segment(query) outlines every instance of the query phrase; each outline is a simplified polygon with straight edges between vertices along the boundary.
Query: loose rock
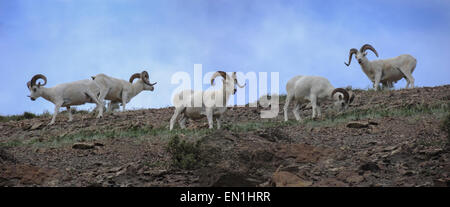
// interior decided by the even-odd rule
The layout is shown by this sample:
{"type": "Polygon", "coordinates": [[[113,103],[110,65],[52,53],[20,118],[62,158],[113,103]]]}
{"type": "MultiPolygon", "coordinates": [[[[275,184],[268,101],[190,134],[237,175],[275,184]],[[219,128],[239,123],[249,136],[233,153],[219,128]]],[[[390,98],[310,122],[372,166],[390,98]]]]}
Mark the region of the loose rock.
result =
{"type": "Polygon", "coordinates": [[[72,148],[75,149],[79,149],[83,150],[88,149],[92,149],[96,146],[94,144],[88,143],[76,143],[74,144],[73,144],[72,148]]]}
{"type": "Polygon", "coordinates": [[[301,179],[297,176],[296,175],[289,172],[282,171],[280,172],[275,172],[273,175],[272,180],[276,187],[307,187],[312,185],[312,182],[310,181],[305,181],[301,179]]]}
{"type": "Polygon", "coordinates": [[[361,122],[351,121],[353,122],[349,122],[346,126],[349,128],[366,128],[370,125],[369,124],[368,122],[361,122]]]}

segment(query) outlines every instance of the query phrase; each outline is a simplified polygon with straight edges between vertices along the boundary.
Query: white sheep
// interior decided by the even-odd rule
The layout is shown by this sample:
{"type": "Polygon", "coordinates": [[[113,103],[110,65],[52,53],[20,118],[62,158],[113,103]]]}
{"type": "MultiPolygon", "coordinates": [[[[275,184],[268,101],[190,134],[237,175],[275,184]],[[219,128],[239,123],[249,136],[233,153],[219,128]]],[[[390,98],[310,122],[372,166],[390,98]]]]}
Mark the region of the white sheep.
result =
{"type": "Polygon", "coordinates": [[[284,107],[284,120],[288,122],[288,107],[291,101],[295,102],[295,106],[293,112],[297,121],[301,120],[300,116],[299,111],[301,104],[307,101],[311,102],[312,108],[312,118],[316,118],[317,116],[321,116],[320,103],[322,101],[325,99],[330,99],[334,101],[335,108],[339,110],[343,110],[347,108],[349,104],[353,102],[355,95],[353,94],[350,96],[346,90],[342,88],[334,88],[331,84],[328,79],[318,76],[302,76],[298,75],[289,80],[286,86],[287,95],[286,100],[284,107]]]}
{"type": "Polygon", "coordinates": [[[354,54],[363,71],[368,77],[372,81],[374,90],[379,88],[379,83],[382,83],[383,88],[392,88],[394,83],[403,78],[405,78],[407,82],[406,89],[410,86],[414,89],[414,79],[412,75],[418,61],[412,56],[407,54],[388,59],[369,61],[366,56],[367,54],[366,50],[371,50],[378,57],[377,51],[370,44],[366,44],[361,47],[359,51],[354,48],[350,49],[349,56],[349,63],[344,63],[348,66],[350,65],[352,56],[354,54]]]}
{"type": "Polygon", "coordinates": [[[214,79],[219,76],[223,76],[223,83],[222,88],[215,90],[199,91],[189,90],[185,90],[175,94],[173,101],[175,107],[175,111],[170,121],[170,130],[172,130],[178,116],[181,115],[179,122],[181,128],[185,128],[185,124],[186,118],[194,119],[199,119],[206,116],[208,120],[209,129],[213,129],[213,119],[215,116],[217,123],[217,128],[220,129],[221,125],[221,117],[227,109],[226,105],[231,95],[236,94],[236,85],[242,88],[246,85],[240,85],[236,78],[236,72],[233,72],[231,77],[223,71],[216,71],[211,78],[211,85],[214,85],[214,79]],[[200,106],[196,106],[195,100],[201,100],[200,106]]]}
{"type": "Polygon", "coordinates": [[[95,76],[92,76],[92,79],[96,81],[100,86],[99,95],[99,99],[103,105],[104,100],[110,100],[109,108],[121,102],[123,109],[121,110],[125,111],[126,104],[134,97],[141,92],[145,90],[153,91],[156,83],[149,83],[149,76],[147,70],[140,73],[136,73],[131,76],[129,81],[124,80],[111,77],[104,74],[99,74],[95,76]],[[140,79],[133,83],[136,78],[140,79]]]}
{"type": "Polygon", "coordinates": [[[60,107],[66,107],[68,112],[69,122],[73,120],[70,108],[70,106],[81,105],[87,103],[95,103],[99,112],[97,118],[101,118],[103,115],[103,109],[102,105],[94,91],[98,90],[98,85],[95,81],[87,79],[73,82],[60,84],[50,88],[43,87],[47,82],[47,78],[41,74],[37,74],[26,84],[31,93],[28,97],[33,101],[40,97],[42,97],[47,100],[55,104],[54,114],[49,125],[53,125],[55,123],[56,115],[58,114],[60,107]],[[44,84],[38,83],[35,82],[40,79],[44,80],[44,84]]]}

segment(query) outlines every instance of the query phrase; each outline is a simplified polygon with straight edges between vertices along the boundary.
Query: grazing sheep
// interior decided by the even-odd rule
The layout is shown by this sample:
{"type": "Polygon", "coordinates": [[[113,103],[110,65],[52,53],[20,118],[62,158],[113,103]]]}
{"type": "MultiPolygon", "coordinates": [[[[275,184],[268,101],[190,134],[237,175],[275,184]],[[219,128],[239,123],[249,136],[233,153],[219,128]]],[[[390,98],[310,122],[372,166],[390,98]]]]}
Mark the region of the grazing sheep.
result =
{"type": "Polygon", "coordinates": [[[66,107],[68,112],[69,122],[73,120],[70,108],[70,106],[81,105],[87,103],[95,103],[99,112],[97,118],[101,118],[103,114],[103,108],[101,103],[98,99],[94,91],[98,90],[98,85],[95,81],[87,79],[73,82],[60,84],[50,88],[43,87],[47,82],[47,78],[41,74],[37,74],[26,84],[31,93],[28,97],[33,101],[40,97],[42,97],[47,100],[55,104],[54,114],[51,121],[48,125],[53,125],[60,107],[66,107]],[[35,82],[40,79],[44,80],[44,84],[38,83],[35,82]]]}
{"type": "Polygon", "coordinates": [[[354,94],[350,95],[348,91],[342,88],[334,88],[329,81],[329,80],[323,77],[315,76],[296,76],[289,80],[286,86],[287,95],[286,100],[284,107],[284,120],[288,122],[288,107],[291,101],[295,102],[295,107],[293,112],[297,121],[301,120],[299,112],[300,107],[301,103],[307,101],[311,102],[312,108],[312,118],[316,118],[317,116],[321,116],[320,103],[323,99],[330,99],[334,101],[335,108],[339,110],[345,110],[349,104],[353,102],[355,96],[354,94]]]}
{"type": "Polygon", "coordinates": [[[406,89],[410,86],[414,89],[414,79],[412,75],[417,63],[417,61],[413,56],[409,55],[401,55],[393,58],[380,60],[369,61],[366,56],[367,54],[366,50],[371,50],[378,57],[377,51],[370,44],[366,44],[361,47],[359,51],[354,48],[350,49],[349,56],[349,63],[345,63],[348,67],[351,63],[352,55],[354,54],[363,71],[373,83],[373,89],[379,89],[379,83],[382,83],[383,88],[392,88],[394,83],[403,78],[405,78],[407,82],[406,89]]]}
{"type": "Polygon", "coordinates": [[[179,122],[181,128],[185,128],[185,124],[186,118],[195,119],[199,119],[206,116],[208,120],[209,128],[213,129],[213,118],[216,117],[217,127],[219,130],[221,126],[221,117],[225,112],[227,108],[226,105],[231,95],[236,94],[236,85],[242,88],[246,85],[241,86],[236,79],[236,72],[233,72],[231,77],[223,71],[216,71],[211,78],[211,85],[214,85],[214,79],[219,76],[223,76],[223,83],[222,88],[215,90],[199,91],[187,90],[177,93],[174,97],[175,112],[170,120],[170,129],[171,131],[178,116],[181,115],[179,122]],[[201,100],[201,106],[197,106],[194,104],[194,100],[201,100]]]}
{"type": "Polygon", "coordinates": [[[126,104],[134,97],[141,92],[145,90],[153,91],[156,83],[149,83],[149,76],[147,70],[140,73],[136,73],[131,76],[129,81],[124,80],[111,77],[104,74],[99,74],[95,76],[92,76],[92,79],[96,81],[100,85],[99,96],[99,100],[103,103],[105,99],[111,101],[109,106],[117,105],[117,103],[122,103],[122,110],[125,111],[126,104]],[[136,78],[140,79],[133,83],[136,78]]]}

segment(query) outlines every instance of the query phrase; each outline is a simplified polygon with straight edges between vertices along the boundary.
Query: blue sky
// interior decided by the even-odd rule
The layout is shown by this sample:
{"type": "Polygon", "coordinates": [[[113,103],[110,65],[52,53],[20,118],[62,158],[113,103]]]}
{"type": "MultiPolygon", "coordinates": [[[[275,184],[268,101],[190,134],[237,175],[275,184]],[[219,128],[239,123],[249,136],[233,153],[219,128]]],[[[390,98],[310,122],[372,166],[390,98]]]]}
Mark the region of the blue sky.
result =
{"type": "MultiPolygon", "coordinates": [[[[84,79],[99,73],[103,73],[127,80],[132,73],[149,70],[151,82],[158,81],[154,92],[144,91],[129,103],[128,108],[155,108],[169,106],[172,92],[177,86],[170,83],[172,73],[183,71],[193,74],[194,64],[203,64],[203,73],[218,70],[231,71],[280,72],[280,92],[285,94],[285,83],[294,75],[320,75],[328,78],[335,87],[351,85],[355,88],[366,88],[372,85],[355,60],[348,69],[343,62],[348,60],[349,48],[357,48],[366,43],[372,44],[377,50],[381,58],[388,58],[407,53],[416,57],[418,62],[414,75],[417,86],[432,86],[449,84],[450,70],[450,1],[442,0],[374,0],[310,1],[294,0],[290,1],[260,0],[162,0],[158,1],[132,0],[0,0],[0,82],[4,84],[0,89],[0,115],[18,114],[26,111],[41,113],[46,110],[53,111],[53,105],[41,98],[34,102],[25,96],[29,94],[26,84],[34,74],[41,73],[47,76],[49,87],[60,83],[84,79]]],[[[403,80],[397,83],[396,88],[403,88],[407,83],[403,80]]],[[[368,59],[376,59],[375,55],[369,53],[368,59]]]]}

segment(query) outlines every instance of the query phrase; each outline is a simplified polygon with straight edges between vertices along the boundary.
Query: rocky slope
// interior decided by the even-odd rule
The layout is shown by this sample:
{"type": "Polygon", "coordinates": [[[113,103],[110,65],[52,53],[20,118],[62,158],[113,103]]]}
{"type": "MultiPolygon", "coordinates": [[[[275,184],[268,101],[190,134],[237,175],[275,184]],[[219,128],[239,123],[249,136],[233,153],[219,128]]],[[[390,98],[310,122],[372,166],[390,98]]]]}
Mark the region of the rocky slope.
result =
{"type": "MultiPolygon", "coordinates": [[[[323,103],[323,118],[310,120],[311,111],[306,105],[302,110],[303,122],[296,122],[290,112],[290,122],[282,122],[282,110],[275,119],[260,119],[260,112],[264,108],[236,107],[228,110],[223,130],[208,130],[206,120],[188,122],[188,130],[168,131],[168,123],[174,108],[169,108],[116,112],[97,121],[92,114],[76,113],[73,123],[66,123],[66,116],[58,116],[56,125],[46,126],[51,117],[45,116],[18,121],[0,122],[0,186],[450,186],[450,159],[448,134],[442,130],[443,121],[449,112],[450,96],[450,85],[380,92],[355,90],[357,97],[349,110],[344,113],[337,113],[329,109],[330,103],[323,103]]],[[[281,99],[280,110],[284,104],[281,99]]]]}

